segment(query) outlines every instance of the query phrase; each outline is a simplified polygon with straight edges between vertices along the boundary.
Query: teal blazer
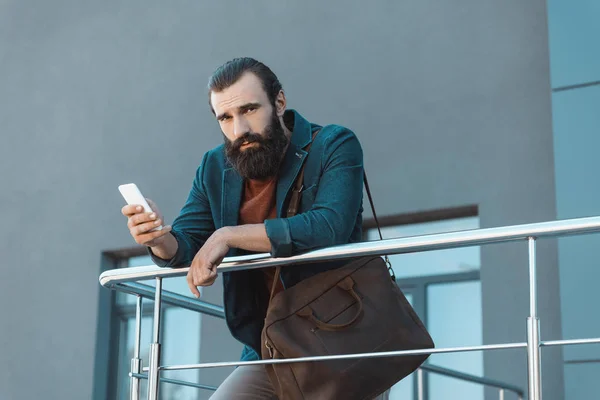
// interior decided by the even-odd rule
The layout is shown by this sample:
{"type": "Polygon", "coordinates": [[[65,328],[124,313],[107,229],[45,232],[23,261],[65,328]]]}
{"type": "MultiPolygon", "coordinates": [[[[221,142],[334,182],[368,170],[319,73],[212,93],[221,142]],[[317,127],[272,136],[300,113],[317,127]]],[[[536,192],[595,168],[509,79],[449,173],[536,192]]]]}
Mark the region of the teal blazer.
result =
{"type": "MultiPolygon", "coordinates": [[[[341,244],[361,241],[363,170],[363,156],[360,144],[353,132],[339,125],[320,126],[309,122],[294,110],[287,110],[286,118],[293,117],[294,121],[291,141],[280,168],[276,192],[277,218],[264,221],[273,257],[286,257],[311,250],[341,244]],[[303,187],[298,215],[286,219],[287,205],[290,193],[301,168],[305,164],[303,187]],[[308,153],[304,150],[312,141],[313,132],[320,129],[308,153]]],[[[155,263],[162,267],[185,267],[189,265],[202,245],[215,230],[225,226],[237,226],[244,185],[243,177],[227,162],[223,144],[205,154],[196,174],[189,196],[179,215],[172,224],[172,233],[178,241],[178,251],[171,260],[163,260],[151,254],[155,263]]],[[[245,360],[257,359],[260,352],[260,337],[264,322],[269,295],[265,287],[264,276],[260,270],[223,273],[224,295],[224,307],[227,324],[233,336],[247,346],[241,358],[245,360]]],[[[282,267],[281,279],[285,289],[299,282],[320,272],[339,267],[344,262],[331,261],[282,267]]],[[[238,249],[232,249],[228,256],[248,254],[238,249]]]]}

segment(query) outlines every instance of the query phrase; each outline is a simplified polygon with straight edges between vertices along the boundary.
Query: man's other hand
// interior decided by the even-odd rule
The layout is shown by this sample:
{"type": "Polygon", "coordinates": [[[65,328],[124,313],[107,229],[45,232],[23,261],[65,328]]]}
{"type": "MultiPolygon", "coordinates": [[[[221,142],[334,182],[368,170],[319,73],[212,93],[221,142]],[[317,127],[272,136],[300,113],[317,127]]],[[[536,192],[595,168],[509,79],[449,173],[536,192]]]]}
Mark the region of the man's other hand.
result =
{"type": "Polygon", "coordinates": [[[187,277],[188,286],[193,294],[198,298],[201,296],[197,286],[209,286],[213,284],[217,277],[217,268],[220,264],[230,249],[225,236],[225,228],[221,228],[213,233],[201,248],[195,256],[191,264],[187,277]]]}

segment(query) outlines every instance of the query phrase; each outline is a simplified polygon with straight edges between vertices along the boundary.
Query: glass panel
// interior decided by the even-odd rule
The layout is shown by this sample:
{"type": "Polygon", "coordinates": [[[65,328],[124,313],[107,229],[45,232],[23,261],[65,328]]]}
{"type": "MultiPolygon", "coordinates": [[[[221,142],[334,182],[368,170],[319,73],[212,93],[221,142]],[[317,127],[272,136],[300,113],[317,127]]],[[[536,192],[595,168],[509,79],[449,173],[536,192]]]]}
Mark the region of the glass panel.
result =
{"type": "MultiPolygon", "coordinates": [[[[181,277],[163,279],[163,289],[181,294],[187,296],[192,296],[186,281],[186,276],[181,277]]],[[[149,266],[154,265],[150,256],[139,256],[128,259],[127,267],[149,266]]],[[[117,292],[117,303],[126,305],[131,304],[135,304],[136,300],[135,296],[120,292],[117,292]]],[[[155,279],[145,280],[139,282],[148,285],[155,287],[155,279]]],[[[200,292],[202,293],[202,288],[200,288],[200,292]]]]}
{"type": "MultiPolygon", "coordinates": [[[[438,348],[446,347],[482,345],[482,337],[481,283],[477,281],[464,282],[429,285],[427,289],[427,326],[438,348]]],[[[429,394],[431,400],[446,399],[451,393],[464,400],[483,400],[484,392],[483,386],[429,373],[429,394]]],[[[482,377],[483,373],[483,352],[462,352],[460,353],[434,354],[428,359],[431,364],[482,377]]]]}
{"type": "MultiPolygon", "coordinates": [[[[117,399],[128,399],[130,391],[130,380],[129,375],[135,342],[135,315],[121,322],[119,346],[119,354],[117,387],[117,399]]],[[[148,366],[149,362],[149,351],[152,340],[152,317],[144,317],[142,320],[142,325],[140,347],[140,357],[143,361],[143,366],[148,366]]],[[[141,399],[147,399],[147,380],[141,380],[141,399]]]]}
{"type": "MultiPolygon", "coordinates": [[[[187,310],[174,308],[165,311],[165,320],[166,326],[163,343],[162,365],[183,364],[192,364],[200,362],[201,316],[201,314],[187,310]]],[[[191,400],[197,398],[199,389],[171,384],[162,384],[160,389],[161,399],[170,400],[191,400]]],[[[166,371],[160,374],[163,377],[196,383],[199,383],[200,370],[183,370],[181,371],[166,371]]]]}
{"type": "MultiPolygon", "coordinates": [[[[598,111],[600,103],[600,86],[553,93],[553,120],[556,185],[557,217],[561,219],[600,215],[600,187],[597,183],[600,160],[597,153],[600,146],[600,115],[598,111]]],[[[597,283],[600,279],[600,270],[597,266],[600,244],[600,234],[558,238],[562,332],[563,339],[588,338],[598,336],[600,329],[600,320],[596,318],[589,318],[590,310],[589,305],[600,303],[600,293],[597,289],[597,283]]],[[[564,358],[568,360],[587,358],[600,359],[600,345],[568,346],[563,348],[564,358]]],[[[579,384],[565,381],[565,386],[579,384]]]]}
{"type": "MultiPolygon", "coordinates": [[[[408,400],[414,398],[414,387],[416,380],[416,372],[415,372],[393,386],[390,391],[389,400],[408,400]]],[[[413,295],[403,290],[405,296],[411,305],[413,305],[413,295]]]]}
{"type": "MultiPolygon", "coordinates": [[[[393,255],[389,257],[396,275],[398,279],[411,277],[466,272],[480,269],[480,247],[471,247],[405,254],[393,255]]],[[[382,228],[382,234],[384,239],[404,237],[475,229],[479,229],[479,217],[474,217],[463,218],[415,224],[386,227],[382,228]]],[[[379,240],[377,229],[372,229],[367,232],[367,240],[379,240]]]]}
{"type": "Polygon", "coordinates": [[[556,87],[600,80],[600,51],[598,51],[598,39],[600,35],[600,25],[597,20],[600,13],[600,2],[596,0],[547,0],[551,75],[552,87],[556,87]]]}
{"type": "MultiPolygon", "coordinates": [[[[598,378],[600,375],[600,362],[585,362],[578,364],[565,364],[565,391],[567,400],[586,399],[594,398],[593,393],[598,393],[598,378]]],[[[580,346],[584,348],[588,346],[580,346]]]]}

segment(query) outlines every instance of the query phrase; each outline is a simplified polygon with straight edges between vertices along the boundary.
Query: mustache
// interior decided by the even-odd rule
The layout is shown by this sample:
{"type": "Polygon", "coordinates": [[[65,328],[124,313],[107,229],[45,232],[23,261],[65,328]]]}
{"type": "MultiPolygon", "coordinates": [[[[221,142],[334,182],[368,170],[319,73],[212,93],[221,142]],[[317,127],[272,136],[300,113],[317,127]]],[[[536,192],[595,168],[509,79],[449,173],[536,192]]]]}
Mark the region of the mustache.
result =
{"type": "Polygon", "coordinates": [[[256,133],[252,132],[245,132],[242,136],[238,137],[235,141],[231,142],[231,147],[235,150],[239,150],[243,145],[248,144],[255,143],[264,144],[264,138],[260,135],[256,133]]]}

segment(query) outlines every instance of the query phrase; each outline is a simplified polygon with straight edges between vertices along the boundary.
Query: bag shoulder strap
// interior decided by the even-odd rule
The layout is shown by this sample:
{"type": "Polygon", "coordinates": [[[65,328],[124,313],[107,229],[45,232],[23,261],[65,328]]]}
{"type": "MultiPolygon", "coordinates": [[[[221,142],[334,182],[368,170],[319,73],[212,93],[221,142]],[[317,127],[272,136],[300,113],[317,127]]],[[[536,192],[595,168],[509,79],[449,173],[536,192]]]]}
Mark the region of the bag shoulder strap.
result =
{"type": "MultiPolygon", "coordinates": [[[[303,188],[303,181],[304,171],[306,163],[304,163],[301,168],[293,188],[288,207],[287,214],[287,218],[295,216],[297,212],[299,206],[300,198],[300,194],[303,188]]],[[[276,267],[276,268],[271,289],[270,297],[269,304],[274,296],[274,295],[278,280],[279,280],[281,271],[281,266],[276,267]]],[[[313,133],[312,137],[312,141],[305,147],[305,151],[309,152],[311,146],[320,130],[320,128],[313,133]]]]}
{"type": "MultiPolygon", "coordinates": [[[[300,171],[291,194],[290,201],[287,212],[287,217],[290,218],[297,214],[300,198],[300,194],[303,188],[303,180],[305,164],[304,163],[300,171]]],[[[376,213],[371,193],[366,174],[363,169],[363,179],[368,198],[375,222],[377,227],[380,240],[383,240],[381,229],[376,213]]],[[[277,282],[280,277],[281,267],[277,266],[271,290],[270,299],[269,303],[273,298],[277,282]]],[[[391,278],[395,283],[396,277],[387,254],[384,258],[391,276],[391,278]]],[[[320,131],[320,128],[313,133],[312,141],[304,150],[308,152],[317,135],[320,131]]]]}
{"type": "MultiPolygon", "coordinates": [[[[300,194],[303,188],[303,179],[306,162],[302,166],[302,167],[299,173],[292,192],[289,203],[287,213],[287,218],[295,216],[297,212],[299,206],[300,198],[300,194]]],[[[313,134],[311,143],[306,146],[304,150],[307,152],[309,152],[311,146],[320,130],[321,129],[317,129],[313,134]]]]}
{"type": "MultiPolygon", "coordinates": [[[[379,222],[376,213],[371,193],[366,174],[363,169],[363,178],[365,187],[373,215],[377,228],[380,240],[383,240],[383,238],[379,222]]],[[[387,265],[392,281],[395,282],[396,278],[393,268],[387,254],[385,255],[384,260],[387,265]]]]}

